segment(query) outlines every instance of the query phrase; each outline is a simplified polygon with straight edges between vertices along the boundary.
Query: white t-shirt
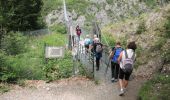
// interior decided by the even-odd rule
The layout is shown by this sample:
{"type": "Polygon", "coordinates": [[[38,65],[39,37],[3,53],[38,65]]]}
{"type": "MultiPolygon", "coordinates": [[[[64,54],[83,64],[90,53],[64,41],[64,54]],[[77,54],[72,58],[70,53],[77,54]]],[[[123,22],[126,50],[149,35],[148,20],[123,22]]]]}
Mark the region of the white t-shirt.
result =
{"type": "MultiPolygon", "coordinates": [[[[124,68],[123,64],[124,66],[123,62],[124,64],[125,55],[125,51],[125,50],[121,52],[123,52],[121,61],[120,62],[120,68],[123,69],[124,69],[124,68]]],[[[128,56],[128,58],[132,58],[133,54],[134,54],[134,50],[130,49],[126,49],[128,56]]],[[[135,61],[136,53],[135,55],[134,59],[135,61]]]]}

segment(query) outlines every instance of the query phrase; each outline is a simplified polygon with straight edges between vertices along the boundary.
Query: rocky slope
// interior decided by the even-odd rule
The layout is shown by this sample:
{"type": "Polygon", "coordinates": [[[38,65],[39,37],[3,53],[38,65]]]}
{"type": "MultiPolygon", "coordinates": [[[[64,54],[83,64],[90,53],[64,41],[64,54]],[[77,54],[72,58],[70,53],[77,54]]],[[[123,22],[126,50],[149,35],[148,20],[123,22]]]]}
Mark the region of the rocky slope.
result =
{"type": "Polygon", "coordinates": [[[169,55],[170,55],[168,51],[170,48],[170,40],[166,35],[166,34],[170,34],[166,32],[165,26],[168,21],[168,17],[166,16],[170,16],[169,14],[170,10],[170,5],[168,5],[152,12],[143,14],[143,15],[138,18],[126,20],[127,21],[122,22],[112,25],[108,25],[107,27],[103,28],[102,33],[104,34],[108,33],[113,35],[114,39],[115,37],[117,41],[118,40],[122,41],[122,38],[128,40],[125,42],[132,41],[136,41],[138,48],[136,52],[137,54],[137,59],[134,72],[134,75],[139,76],[146,78],[151,78],[152,75],[156,72],[168,73],[170,72],[169,61],[169,55]],[[139,28],[141,30],[142,27],[144,29],[139,33],[138,33],[139,28]],[[140,27],[139,26],[143,25],[140,27]]]}
{"type": "MultiPolygon", "coordinates": [[[[78,2],[72,3],[74,4],[68,2],[67,4],[68,14],[69,18],[75,21],[79,24],[83,25],[87,23],[85,22],[90,22],[94,20],[95,20],[102,24],[100,25],[102,26],[106,25],[110,23],[114,23],[120,21],[120,20],[132,17],[137,17],[142,13],[144,13],[150,11],[150,8],[143,2],[139,2],[139,0],[86,0],[82,2],[83,1],[75,0],[78,2]],[[79,3],[79,4],[76,3],[80,2],[79,3]]],[[[48,25],[51,25],[55,23],[64,23],[64,13],[62,5],[55,10],[54,10],[46,16],[46,21],[48,25]]]]}

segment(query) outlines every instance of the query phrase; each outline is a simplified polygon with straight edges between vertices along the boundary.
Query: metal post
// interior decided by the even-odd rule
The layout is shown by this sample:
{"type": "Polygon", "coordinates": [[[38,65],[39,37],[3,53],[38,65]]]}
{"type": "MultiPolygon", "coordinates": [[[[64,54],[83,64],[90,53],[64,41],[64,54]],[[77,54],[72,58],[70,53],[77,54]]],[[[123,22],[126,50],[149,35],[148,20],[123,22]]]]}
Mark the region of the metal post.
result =
{"type": "Polygon", "coordinates": [[[94,49],[93,47],[92,57],[93,69],[93,79],[94,77],[94,66],[95,68],[94,63],[94,49]]]}

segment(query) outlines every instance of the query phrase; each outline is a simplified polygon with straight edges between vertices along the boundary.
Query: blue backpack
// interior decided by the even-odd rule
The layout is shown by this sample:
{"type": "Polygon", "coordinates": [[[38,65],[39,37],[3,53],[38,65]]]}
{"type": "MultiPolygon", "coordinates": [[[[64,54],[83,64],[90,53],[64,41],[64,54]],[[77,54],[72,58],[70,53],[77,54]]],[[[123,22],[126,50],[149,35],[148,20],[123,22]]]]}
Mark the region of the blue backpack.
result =
{"type": "Polygon", "coordinates": [[[113,49],[115,50],[114,55],[112,59],[112,61],[115,63],[119,63],[117,61],[120,54],[123,50],[124,49],[120,47],[118,48],[113,49]]]}
{"type": "Polygon", "coordinates": [[[91,40],[89,39],[88,39],[85,41],[85,45],[90,45],[91,44],[91,40]]]}

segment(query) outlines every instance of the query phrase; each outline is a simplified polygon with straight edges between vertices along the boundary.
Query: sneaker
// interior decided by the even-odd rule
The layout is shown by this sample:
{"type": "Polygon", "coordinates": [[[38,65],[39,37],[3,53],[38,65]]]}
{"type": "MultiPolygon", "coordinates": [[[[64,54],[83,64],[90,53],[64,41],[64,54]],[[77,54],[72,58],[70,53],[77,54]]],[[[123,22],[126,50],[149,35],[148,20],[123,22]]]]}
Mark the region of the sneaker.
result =
{"type": "Polygon", "coordinates": [[[121,90],[119,94],[119,96],[123,96],[124,94],[124,90],[121,90]]]}
{"type": "Polygon", "coordinates": [[[115,79],[114,82],[117,82],[118,80],[119,79],[115,79]]]}
{"type": "Polygon", "coordinates": [[[113,78],[112,77],[111,82],[114,82],[115,78],[113,78]]]}
{"type": "Polygon", "coordinates": [[[117,82],[119,80],[114,78],[113,78],[112,77],[111,82],[117,82]]]}
{"type": "Polygon", "coordinates": [[[123,91],[126,92],[127,90],[127,88],[124,88],[123,91]]]}

